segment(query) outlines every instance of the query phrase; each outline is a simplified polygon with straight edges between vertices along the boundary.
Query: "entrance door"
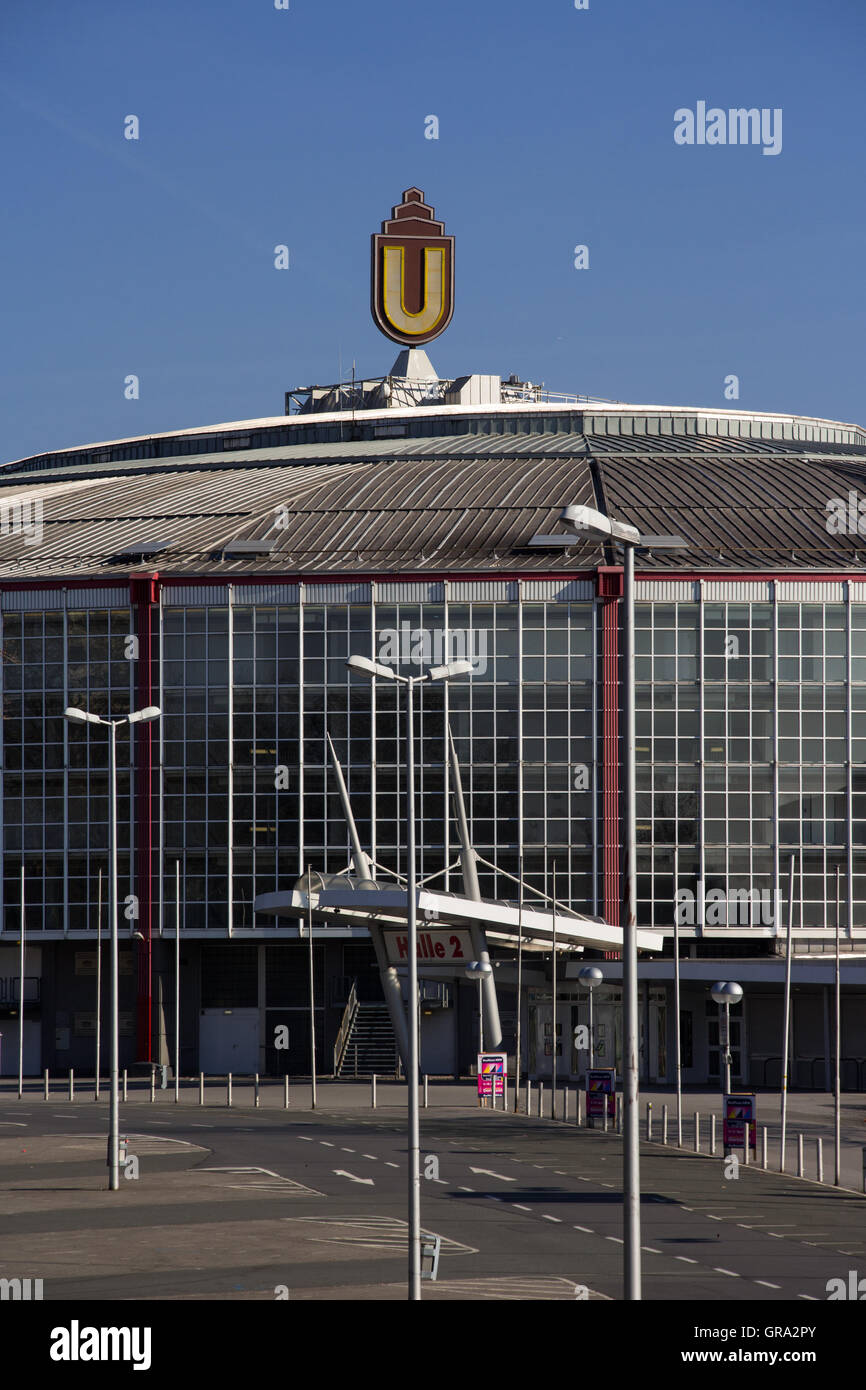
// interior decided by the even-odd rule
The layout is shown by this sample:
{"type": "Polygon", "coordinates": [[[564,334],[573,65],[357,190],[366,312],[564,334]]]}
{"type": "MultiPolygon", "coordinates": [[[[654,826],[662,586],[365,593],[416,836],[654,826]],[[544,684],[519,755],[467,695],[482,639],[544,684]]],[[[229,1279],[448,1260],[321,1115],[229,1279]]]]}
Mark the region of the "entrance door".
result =
{"type": "MultiPolygon", "coordinates": [[[[709,1000],[707,1024],[708,1064],[708,1080],[720,1083],[724,1064],[724,1058],[720,1038],[720,1021],[717,1004],[709,1000]]],[[[731,1077],[732,1083],[746,1080],[743,1066],[744,1056],[744,1021],[742,1003],[730,1009],[730,1029],[731,1077]]]]}

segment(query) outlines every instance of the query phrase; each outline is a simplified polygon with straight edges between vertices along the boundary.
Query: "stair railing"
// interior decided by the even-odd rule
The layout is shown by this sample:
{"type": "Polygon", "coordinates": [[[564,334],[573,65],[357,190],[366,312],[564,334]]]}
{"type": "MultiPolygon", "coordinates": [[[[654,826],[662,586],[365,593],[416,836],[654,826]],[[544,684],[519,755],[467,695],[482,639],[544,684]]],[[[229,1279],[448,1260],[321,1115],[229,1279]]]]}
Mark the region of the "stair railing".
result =
{"type": "Polygon", "coordinates": [[[356,986],[358,981],[353,981],[343,1014],[339,1031],[334,1045],[333,1062],[333,1075],[338,1076],[340,1071],[357,1014],[359,1006],[356,986]]]}

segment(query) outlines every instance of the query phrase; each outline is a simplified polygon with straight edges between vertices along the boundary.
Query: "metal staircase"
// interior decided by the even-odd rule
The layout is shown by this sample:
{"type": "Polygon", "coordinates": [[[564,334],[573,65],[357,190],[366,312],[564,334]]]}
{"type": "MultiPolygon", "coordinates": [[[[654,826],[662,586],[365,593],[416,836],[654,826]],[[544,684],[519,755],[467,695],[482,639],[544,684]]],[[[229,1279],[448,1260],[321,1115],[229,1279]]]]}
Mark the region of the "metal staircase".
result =
{"type": "Polygon", "coordinates": [[[387,1006],[384,1002],[361,1002],[355,995],[347,1006],[334,1057],[334,1076],[341,1077],[376,1074],[381,1075],[396,1074],[398,1056],[396,1042],[387,1006]]]}

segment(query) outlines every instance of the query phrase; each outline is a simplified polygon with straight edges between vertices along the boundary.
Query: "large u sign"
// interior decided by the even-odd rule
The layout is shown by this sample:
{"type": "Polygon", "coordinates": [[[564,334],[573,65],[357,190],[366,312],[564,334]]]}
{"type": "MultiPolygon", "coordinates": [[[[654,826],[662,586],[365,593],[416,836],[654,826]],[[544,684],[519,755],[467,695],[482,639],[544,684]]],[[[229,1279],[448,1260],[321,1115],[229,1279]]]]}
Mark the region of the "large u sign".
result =
{"type": "Polygon", "coordinates": [[[405,345],[420,345],[436,337],[447,327],[453,312],[454,288],[454,237],[444,235],[444,223],[434,219],[434,209],[424,203],[423,192],[412,187],[404,192],[402,203],[393,208],[393,217],[382,224],[382,232],[372,236],[371,306],[374,319],[381,331],[393,340],[405,345]]]}

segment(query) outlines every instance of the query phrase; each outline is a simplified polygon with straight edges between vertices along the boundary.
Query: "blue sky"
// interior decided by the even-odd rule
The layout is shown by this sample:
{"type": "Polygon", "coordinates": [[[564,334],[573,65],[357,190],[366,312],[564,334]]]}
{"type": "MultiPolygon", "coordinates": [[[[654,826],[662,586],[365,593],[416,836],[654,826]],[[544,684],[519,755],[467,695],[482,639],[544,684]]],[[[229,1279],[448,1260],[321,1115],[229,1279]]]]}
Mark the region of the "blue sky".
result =
{"type": "Polygon", "coordinates": [[[284,389],[349,374],[383,374],[399,351],[374,326],[369,313],[369,238],[408,185],[418,184],[456,237],[456,310],[449,330],[427,349],[440,375],[510,371],[553,388],[635,401],[798,412],[866,423],[864,392],[864,81],[866,7],[861,0],[593,0],[583,12],[570,0],[363,0],[293,0],[285,12],[266,0],[155,0],[131,7],[112,0],[8,0],[0,12],[0,157],[4,174],[0,243],[4,276],[0,349],[0,459],[117,436],[282,413],[284,389]],[[673,141],[675,110],[707,106],[783,109],[783,151],[767,157],[759,146],[679,146],[673,141]],[[273,247],[289,245],[291,269],[275,270],[273,247]],[[576,244],[589,245],[590,269],[574,270],[576,244]],[[139,376],[140,399],[124,400],[124,377],[139,376]],[[740,377],[739,402],[723,397],[728,374],[740,377]],[[129,113],[140,119],[139,141],[122,137],[129,113]],[[424,139],[425,116],[439,117],[439,140],[424,139]]]}

